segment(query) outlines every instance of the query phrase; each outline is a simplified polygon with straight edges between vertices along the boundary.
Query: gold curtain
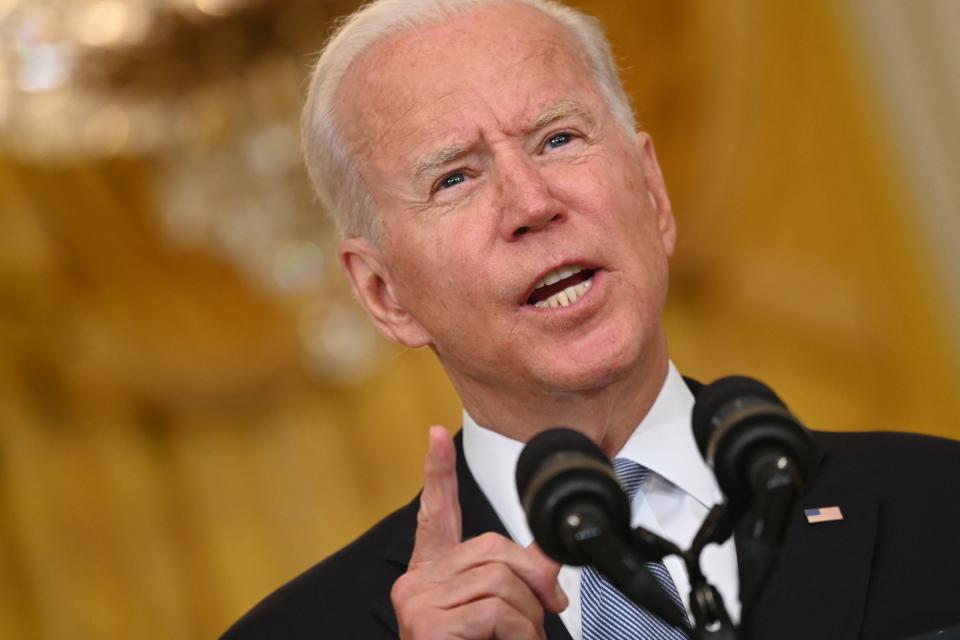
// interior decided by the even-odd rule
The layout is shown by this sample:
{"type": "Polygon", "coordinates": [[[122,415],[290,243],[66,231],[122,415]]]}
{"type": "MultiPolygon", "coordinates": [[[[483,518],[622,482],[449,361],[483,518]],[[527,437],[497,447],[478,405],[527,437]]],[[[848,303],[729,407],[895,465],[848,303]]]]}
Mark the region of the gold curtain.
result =
{"type": "MultiPolygon", "coordinates": [[[[173,245],[161,231],[152,191],[155,166],[150,158],[57,166],[6,158],[0,162],[0,632],[3,638],[212,638],[267,592],[353,537],[417,491],[427,425],[460,423],[457,401],[430,353],[390,350],[377,370],[359,383],[321,385],[302,371],[295,301],[267,294],[213,253],[173,245]]],[[[958,360],[947,317],[892,145],[842,17],[830,2],[621,2],[598,0],[578,4],[601,18],[614,42],[640,119],[655,136],[681,229],[667,319],[673,357],[682,371],[705,380],[739,371],[767,380],[812,428],[905,429],[959,437],[958,360]]]]}

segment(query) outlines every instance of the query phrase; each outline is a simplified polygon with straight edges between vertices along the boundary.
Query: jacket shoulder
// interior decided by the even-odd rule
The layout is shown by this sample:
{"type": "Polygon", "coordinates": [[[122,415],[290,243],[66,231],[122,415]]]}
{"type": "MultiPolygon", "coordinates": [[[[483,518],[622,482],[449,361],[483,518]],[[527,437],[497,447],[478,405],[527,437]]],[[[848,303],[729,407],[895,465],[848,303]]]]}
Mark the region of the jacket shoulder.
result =
{"type": "Polygon", "coordinates": [[[824,455],[824,465],[830,473],[848,476],[848,480],[868,482],[872,487],[902,491],[911,487],[924,487],[934,490],[945,483],[955,482],[960,472],[960,442],[944,438],[918,434],[894,432],[813,432],[814,438],[824,455]]]}
{"type": "Polygon", "coordinates": [[[310,568],[263,599],[224,633],[221,640],[235,640],[271,637],[290,639],[325,637],[360,638],[394,637],[387,621],[393,617],[389,596],[393,584],[405,570],[415,531],[417,500],[387,516],[347,546],[310,568]]]}

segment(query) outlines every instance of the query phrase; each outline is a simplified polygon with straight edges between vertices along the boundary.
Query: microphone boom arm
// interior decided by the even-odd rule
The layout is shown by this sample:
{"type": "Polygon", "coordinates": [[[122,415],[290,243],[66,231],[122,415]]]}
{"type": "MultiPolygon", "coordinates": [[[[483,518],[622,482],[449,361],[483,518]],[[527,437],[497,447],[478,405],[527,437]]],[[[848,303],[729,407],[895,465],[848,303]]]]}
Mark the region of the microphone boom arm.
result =
{"type": "Polygon", "coordinates": [[[663,556],[652,558],[646,553],[642,554],[618,537],[609,533],[610,527],[605,514],[589,504],[581,504],[570,510],[560,521],[561,537],[575,542],[591,559],[592,563],[623,595],[674,626],[684,626],[686,622],[683,613],[673,600],[669,597],[645,563],[663,556]]]}

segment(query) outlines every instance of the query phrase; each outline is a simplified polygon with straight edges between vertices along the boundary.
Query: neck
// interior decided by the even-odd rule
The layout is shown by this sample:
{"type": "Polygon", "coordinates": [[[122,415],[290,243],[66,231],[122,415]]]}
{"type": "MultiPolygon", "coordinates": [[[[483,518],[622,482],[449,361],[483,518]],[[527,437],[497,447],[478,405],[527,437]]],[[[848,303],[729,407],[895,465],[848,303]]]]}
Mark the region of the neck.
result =
{"type": "Polygon", "coordinates": [[[611,457],[619,451],[652,407],[666,379],[668,360],[665,340],[660,340],[647,357],[611,382],[595,389],[573,391],[493,387],[468,383],[450,376],[466,410],[477,423],[510,438],[524,442],[546,429],[563,426],[575,429],[591,438],[611,457]]]}

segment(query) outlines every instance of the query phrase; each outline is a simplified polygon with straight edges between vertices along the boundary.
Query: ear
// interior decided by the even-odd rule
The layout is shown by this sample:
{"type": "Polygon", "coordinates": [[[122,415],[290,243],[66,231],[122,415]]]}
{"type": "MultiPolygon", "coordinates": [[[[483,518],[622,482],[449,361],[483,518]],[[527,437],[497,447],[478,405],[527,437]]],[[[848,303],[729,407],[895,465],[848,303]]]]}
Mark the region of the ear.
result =
{"type": "Polygon", "coordinates": [[[339,260],[355,296],[362,305],[380,332],[393,341],[408,347],[417,348],[430,344],[430,337],[426,330],[404,307],[398,299],[380,248],[365,238],[357,237],[343,240],[338,247],[339,260]]]}
{"type": "Polygon", "coordinates": [[[662,172],[659,165],[652,139],[649,134],[639,131],[636,135],[636,144],[639,155],[647,193],[657,217],[658,229],[660,233],[665,252],[668,257],[673,255],[676,243],[677,231],[670,201],[666,188],[662,172]]]}

